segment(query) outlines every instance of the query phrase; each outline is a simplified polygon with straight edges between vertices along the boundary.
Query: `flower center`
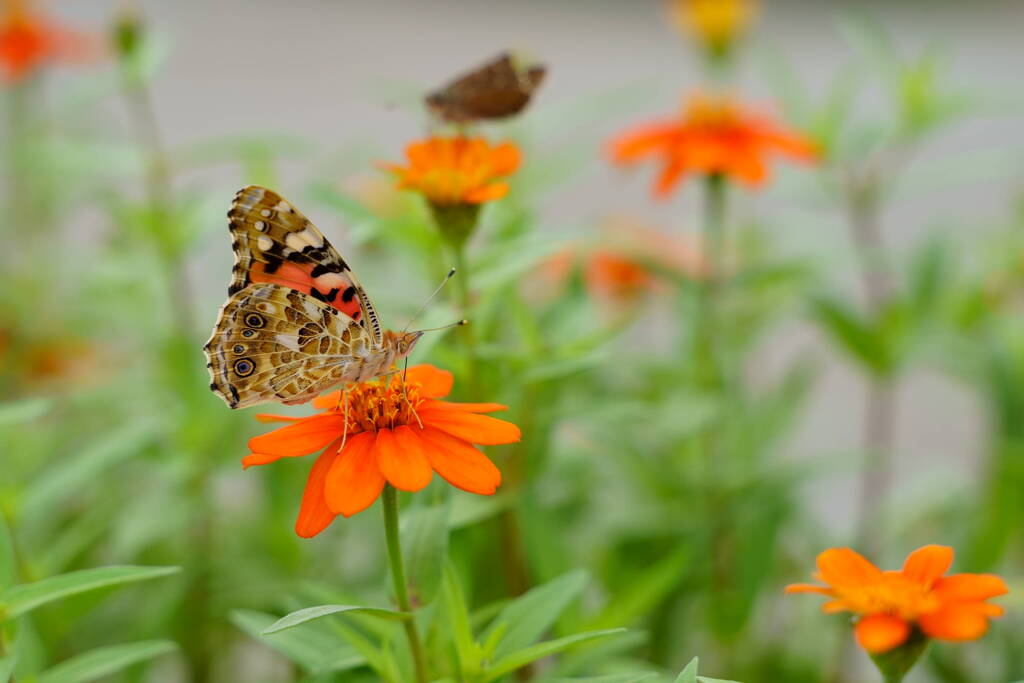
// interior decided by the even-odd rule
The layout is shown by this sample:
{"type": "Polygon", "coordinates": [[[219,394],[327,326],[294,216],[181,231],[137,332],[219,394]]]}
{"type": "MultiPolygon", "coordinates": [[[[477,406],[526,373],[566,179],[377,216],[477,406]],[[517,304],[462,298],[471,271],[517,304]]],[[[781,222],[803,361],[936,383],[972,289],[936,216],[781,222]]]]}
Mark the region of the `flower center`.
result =
{"type": "Polygon", "coordinates": [[[901,575],[897,572],[885,574],[881,581],[872,585],[859,587],[847,593],[841,593],[839,597],[852,606],[854,611],[864,614],[884,613],[894,615],[909,621],[938,608],[939,602],[936,596],[927,588],[901,575]]]}
{"type": "Polygon", "coordinates": [[[690,126],[707,130],[718,130],[730,128],[736,126],[740,119],[739,111],[735,104],[726,98],[715,98],[704,96],[695,96],[688,101],[685,110],[685,122],[690,126]]]}
{"type": "Polygon", "coordinates": [[[421,384],[405,380],[399,375],[390,378],[361,383],[350,387],[346,390],[347,398],[343,395],[340,403],[334,410],[339,414],[345,415],[347,402],[348,428],[350,433],[391,429],[404,425],[420,425],[414,410],[426,400],[421,395],[421,384]]]}

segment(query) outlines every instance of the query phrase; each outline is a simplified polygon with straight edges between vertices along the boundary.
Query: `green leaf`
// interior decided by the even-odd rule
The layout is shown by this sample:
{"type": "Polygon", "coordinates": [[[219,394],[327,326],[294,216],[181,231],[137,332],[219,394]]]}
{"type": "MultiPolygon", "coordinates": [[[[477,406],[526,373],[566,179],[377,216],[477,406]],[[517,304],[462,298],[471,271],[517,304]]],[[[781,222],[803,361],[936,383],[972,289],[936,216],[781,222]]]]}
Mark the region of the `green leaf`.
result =
{"type": "Polygon", "coordinates": [[[263,635],[264,631],[277,620],[273,615],[251,610],[235,610],[230,615],[231,622],[244,632],[280,653],[312,675],[346,670],[366,665],[366,659],[347,643],[343,642],[340,637],[317,625],[313,625],[298,631],[286,631],[267,636],[263,635]]]}
{"type": "Polygon", "coordinates": [[[15,554],[13,540],[4,515],[0,514],[0,595],[14,584],[17,576],[15,554]]]}
{"type": "Polygon", "coordinates": [[[407,613],[381,608],[346,605],[319,605],[295,611],[281,618],[263,631],[264,635],[271,634],[328,616],[339,614],[362,614],[392,621],[404,621],[411,616],[407,613]]]}
{"type": "Polygon", "coordinates": [[[540,659],[555,654],[584,643],[625,633],[627,629],[620,628],[576,634],[530,646],[500,658],[487,670],[482,682],[487,683],[540,659]]]}
{"type": "Polygon", "coordinates": [[[628,587],[616,593],[607,606],[593,619],[586,624],[589,629],[600,629],[631,623],[650,611],[653,606],[657,604],[674,588],[679,584],[686,575],[686,566],[691,556],[687,548],[681,548],[639,573],[628,587]]]}
{"type": "Polygon", "coordinates": [[[11,678],[17,663],[17,659],[14,653],[11,653],[0,658],[0,681],[9,681],[11,678]]]}
{"type": "Polygon", "coordinates": [[[547,679],[542,679],[549,683],[637,683],[641,681],[655,680],[658,679],[658,674],[651,672],[639,672],[633,673],[612,674],[601,676],[582,677],[547,679]]]}
{"type": "Polygon", "coordinates": [[[15,586],[4,593],[2,598],[7,607],[2,616],[6,619],[12,619],[50,602],[81,593],[108,587],[157,578],[176,573],[181,569],[176,567],[110,566],[81,570],[48,578],[32,583],[15,586]]]}
{"type": "Polygon", "coordinates": [[[890,361],[885,344],[871,324],[844,304],[830,299],[820,298],[813,301],[813,309],[819,323],[838,345],[848,352],[851,356],[878,374],[886,374],[890,368],[890,361]]]}
{"type": "Polygon", "coordinates": [[[36,398],[19,401],[7,402],[0,404],[0,427],[4,427],[26,423],[41,417],[51,410],[53,403],[51,399],[36,398]]]}
{"type": "Polygon", "coordinates": [[[132,665],[176,650],[176,644],[170,641],[158,640],[150,640],[99,648],[70,658],[39,675],[37,683],[86,683],[118,672],[132,665]]]}
{"type": "Polygon", "coordinates": [[[730,680],[711,678],[702,676],[698,676],[697,679],[700,683],[738,683],[738,682],[730,680]]]}
{"type": "Polygon", "coordinates": [[[513,652],[520,650],[541,637],[554,623],[571,601],[581,593],[587,582],[587,574],[580,569],[563,575],[547,583],[532,589],[505,607],[492,624],[488,632],[505,625],[506,633],[495,649],[494,658],[499,659],[513,652]]]}
{"type": "Polygon", "coordinates": [[[474,675],[479,672],[484,655],[479,644],[474,640],[467,607],[453,565],[449,562],[444,566],[443,587],[444,602],[448,617],[448,623],[454,642],[457,656],[463,672],[467,675],[474,675]]]}
{"type": "Polygon", "coordinates": [[[45,474],[34,481],[26,493],[19,513],[25,517],[48,516],[53,507],[82,489],[88,483],[94,482],[103,470],[137,453],[156,433],[155,423],[151,421],[135,421],[124,427],[111,431],[103,438],[90,444],[73,456],[63,459],[60,467],[48,468],[45,474]]]}
{"type": "Polygon", "coordinates": [[[449,511],[448,503],[435,505],[413,507],[403,515],[401,526],[402,541],[407,580],[414,603],[424,605],[432,602],[439,588],[448,547],[449,511]]]}
{"type": "Polygon", "coordinates": [[[677,677],[674,683],[697,683],[697,675],[699,663],[698,657],[694,657],[677,677]]]}

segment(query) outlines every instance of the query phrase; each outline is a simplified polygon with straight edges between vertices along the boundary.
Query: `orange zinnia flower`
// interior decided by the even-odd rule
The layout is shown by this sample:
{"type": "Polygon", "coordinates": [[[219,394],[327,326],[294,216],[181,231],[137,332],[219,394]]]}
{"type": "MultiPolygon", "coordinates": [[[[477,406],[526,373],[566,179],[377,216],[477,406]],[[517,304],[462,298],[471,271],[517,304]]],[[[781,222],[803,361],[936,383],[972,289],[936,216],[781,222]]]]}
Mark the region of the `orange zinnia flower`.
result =
{"type": "Polygon", "coordinates": [[[323,531],[338,514],[348,517],[366,509],[377,499],[386,483],[405,491],[419,491],[431,481],[434,471],[456,488],[488,496],[494,493],[502,478],[499,470],[475,445],[496,445],[519,441],[520,429],[511,423],[480,414],[508,409],[495,403],[456,403],[439,400],[450,392],[454,380],[451,373],[426,365],[409,368],[404,383],[401,375],[348,386],[346,399],[339,390],[312,400],[321,413],[303,418],[268,415],[257,416],[262,422],[285,421],[294,423],[249,440],[250,454],[242,460],[244,467],[267,464],[284,457],[304,456],[324,448],[309,474],[295,532],[306,539],[323,531]]]}
{"type": "Polygon", "coordinates": [[[663,167],[654,187],[655,196],[666,197],[687,173],[724,174],[750,186],[758,186],[768,179],[767,155],[773,152],[803,161],[813,160],[817,154],[811,142],[781,127],[765,116],[744,109],[734,101],[697,94],[691,97],[679,118],[644,125],[629,131],[612,141],[611,158],[617,164],[631,164],[650,158],[660,161],[663,167]]]}
{"type": "Polygon", "coordinates": [[[915,626],[927,637],[941,640],[960,641],[977,639],[987,631],[988,619],[1004,614],[1003,608],[985,601],[1008,592],[1003,579],[989,574],[956,574],[943,576],[953,562],[953,549],[945,546],[928,545],[911,553],[900,571],[883,571],[849,548],[835,548],[824,551],[817,557],[817,578],[828,585],[794,584],[786,587],[786,593],[816,592],[832,597],[822,608],[825,613],[848,611],[860,615],[855,628],[856,641],[869,653],[876,654],[888,651],[905,643],[915,626]]]}
{"type": "Polygon", "coordinates": [[[21,81],[45,63],[65,59],[73,59],[87,53],[85,37],[55,25],[46,18],[29,11],[25,0],[5,0],[0,21],[0,73],[7,84],[21,81]]]}
{"type": "Polygon", "coordinates": [[[514,144],[506,142],[493,146],[482,138],[450,137],[432,137],[407,145],[406,152],[408,166],[389,164],[383,166],[397,176],[399,189],[410,189],[420,193],[433,205],[445,207],[468,204],[475,205],[502,198],[508,193],[509,185],[497,179],[511,175],[520,165],[520,152],[514,144]]]}

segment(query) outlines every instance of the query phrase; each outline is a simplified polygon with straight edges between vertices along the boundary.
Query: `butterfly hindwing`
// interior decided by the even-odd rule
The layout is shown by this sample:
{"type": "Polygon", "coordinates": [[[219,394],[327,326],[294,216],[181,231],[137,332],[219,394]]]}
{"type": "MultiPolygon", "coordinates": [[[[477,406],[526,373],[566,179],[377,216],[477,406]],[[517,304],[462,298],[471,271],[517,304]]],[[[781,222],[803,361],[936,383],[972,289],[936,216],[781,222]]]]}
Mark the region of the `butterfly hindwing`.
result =
{"type": "Polygon", "coordinates": [[[306,402],[333,385],[360,377],[367,363],[380,355],[371,352],[377,347],[365,327],[326,303],[288,287],[270,283],[254,283],[233,294],[222,309],[212,335],[205,347],[211,378],[211,389],[218,394],[234,409],[271,401],[280,401],[287,404],[306,402]]]}
{"type": "Polygon", "coordinates": [[[278,194],[269,189],[257,186],[248,186],[237,193],[228,215],[235,256],[229,295],[235,295],[254,283],[272,283],[304,293],[338,310],[365,328],[372,339],[379,345],[382,340],[382,332],[374,306],[346,262],[313,223],[278,194]]]}

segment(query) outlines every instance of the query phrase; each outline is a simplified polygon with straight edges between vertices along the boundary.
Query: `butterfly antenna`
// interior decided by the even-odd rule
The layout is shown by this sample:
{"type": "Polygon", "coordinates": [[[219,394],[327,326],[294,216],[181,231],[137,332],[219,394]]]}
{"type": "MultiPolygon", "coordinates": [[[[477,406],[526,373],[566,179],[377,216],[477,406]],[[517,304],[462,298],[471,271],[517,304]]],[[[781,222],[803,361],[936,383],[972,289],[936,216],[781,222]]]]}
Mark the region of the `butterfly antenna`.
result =
{"type": "Polygon", "coordinates": [[[430,328],[421,330],[417,330],[417,332],[422,333],[426,332],[443,330],[451,328],[465,325],[469,324],[469,320],[463,319],[458,321],[434,328],[430,328]]]}
{"type": "MultiPolygon", "coordinates": [[[[422,313],[447,283],[456,273],[456,268],[451,268],[443,280],[427,298],[410,319],[405,327],[402,331],[407,332],[412,324],[422,313]]],[[[436,328],[440,329],[444,328],[436,328]]]]}

